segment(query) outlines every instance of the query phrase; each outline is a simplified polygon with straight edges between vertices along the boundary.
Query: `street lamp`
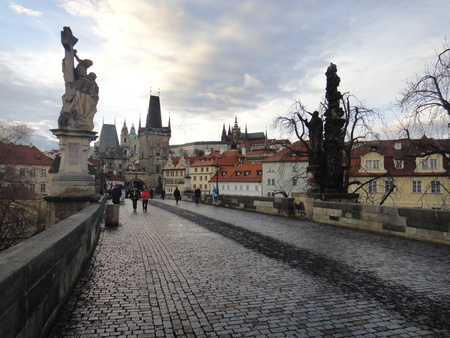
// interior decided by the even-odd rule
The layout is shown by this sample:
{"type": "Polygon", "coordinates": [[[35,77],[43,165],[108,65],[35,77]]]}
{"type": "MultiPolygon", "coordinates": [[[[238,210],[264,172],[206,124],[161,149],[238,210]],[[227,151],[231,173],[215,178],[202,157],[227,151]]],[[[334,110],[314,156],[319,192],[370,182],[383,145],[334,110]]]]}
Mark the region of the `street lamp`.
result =
{"type": "Polygon", "coordinates": [[[219,185],[218,185],[219,171],[220,167],[218,163],[216,165],[216,186],[217,196],[219,193],[219,185]]]}

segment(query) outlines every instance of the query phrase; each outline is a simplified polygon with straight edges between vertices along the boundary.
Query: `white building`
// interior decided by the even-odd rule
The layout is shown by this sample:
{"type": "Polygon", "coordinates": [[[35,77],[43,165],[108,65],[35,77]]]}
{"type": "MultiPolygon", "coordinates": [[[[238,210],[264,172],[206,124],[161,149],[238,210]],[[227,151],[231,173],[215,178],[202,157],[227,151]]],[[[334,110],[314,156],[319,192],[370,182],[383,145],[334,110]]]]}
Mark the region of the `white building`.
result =
{"type": "Polygon", "coordinates": [[[263,196],[274,196],[279,194],[290,197],[293,192],[306,192],[308,183],[306,174],[308,165],[308,158],[306,153],[306,149],[299,141],[295,143],[266,159],[261,161],[262,165],[263,178],[262,182],[263,196]]]}

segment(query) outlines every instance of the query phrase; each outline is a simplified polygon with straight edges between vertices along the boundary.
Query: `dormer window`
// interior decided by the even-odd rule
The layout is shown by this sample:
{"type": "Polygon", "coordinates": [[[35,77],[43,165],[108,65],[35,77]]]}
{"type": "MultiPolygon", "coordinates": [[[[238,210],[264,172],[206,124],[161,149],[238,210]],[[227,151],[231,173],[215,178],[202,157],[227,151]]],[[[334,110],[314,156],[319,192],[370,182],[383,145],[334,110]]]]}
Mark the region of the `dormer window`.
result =
{"type": "Polygon", "coordinates": [[[250,173],[250,171],[245,171],[244,174],[246,176],[248,176],[250,173]]]}
{"type": "Polygon", "coordinates": [[[222,171],[222,176],[225,176],[226,174],[226,172],[224,171],[222,171]]]}
{"type": "Polygon", "coordinates": [[[237,171],[236,174],[236,176],[240,176],[241,172],[242,171],[237,171]]]}
{"type": "Polygon", "coordinates": [[[401,150],[401,142],[395,142],[394,145],[394,149],[399,150],[401,150]]]}
{"type": "Polygon", "coordinates": [[[257,175],[260,176],[262,175],[262,170],[257,170],[257,175]]]}

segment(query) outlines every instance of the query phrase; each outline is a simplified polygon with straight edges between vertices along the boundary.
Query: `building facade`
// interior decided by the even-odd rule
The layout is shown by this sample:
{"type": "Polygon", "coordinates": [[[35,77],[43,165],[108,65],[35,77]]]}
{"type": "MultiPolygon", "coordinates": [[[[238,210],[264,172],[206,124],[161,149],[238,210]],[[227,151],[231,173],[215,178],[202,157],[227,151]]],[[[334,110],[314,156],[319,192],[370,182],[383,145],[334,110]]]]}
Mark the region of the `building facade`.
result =
{"type": "Polygon", "coordinates": [[[424,137],[422,139],[412,140],[407,139],[397,140],[380,140],[360,143],[352,152],[351,180],[360,184],[350,186],[350,192],[359,193],[361,203],[391,205],[403,207],[415,207],[431,209],[448,209],[450,204],[450,167],[449,163],[450,147],[450,140],[446,139],[435,140],[424,137]]]}
{"type": "Polygon", "coordinates": [[[263,192],[263,196],[281,196],[291,197],[293,192],[298,193],[307,192],[308,182],[306,174],[308,165],[308,158],[306,155],[306,149],[300,141],[293,143],[293,144],[262,161],[263,179],[262,184],[263,192]]]}
{"type": "Polygon", "coordinates": [[[0,166],[2,174],[1,185],[4,187],[24,187],[42,197],[48,195],[50,189],[49,171],[54,161],[34,146],[20,145],[0,142],[0,166]]]}
{"type": "Polygon", "coordinates": [[[262,164],[255,164],[247,163],[236,166],[223,167],[209,180],[210,186],[213,189],[218,187],[219,193],[222,195],[255,196],[263,196],[262,181],[262,164]]]}

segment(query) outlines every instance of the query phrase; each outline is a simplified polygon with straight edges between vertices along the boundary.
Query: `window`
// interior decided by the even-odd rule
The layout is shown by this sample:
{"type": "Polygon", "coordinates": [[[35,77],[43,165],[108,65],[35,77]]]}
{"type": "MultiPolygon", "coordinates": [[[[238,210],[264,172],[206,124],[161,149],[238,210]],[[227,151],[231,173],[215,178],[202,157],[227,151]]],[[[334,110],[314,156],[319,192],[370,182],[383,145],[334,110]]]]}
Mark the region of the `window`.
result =
{"type": "Polygon", "coordinates": [[[30,176],[34,177],[35,175],[36,177],[36,168],[35,170],[34,168],[30,170],[30,176]]]}
{"type": "Polygon", "coordinates": [[[275,179],[271,179],[272,185],[275,185],[275,179]]]}
{"type": "Polygon", "coordinates": [[[197,169],[199,168],[194,168],[194,172],[197,172],[197,169]]]}
{"type": "Polygon", "coordinates": [[[243,190],[243,186],[241,184],[240,186],[240,190],[243,190]]]}
{"type": "Polygon", "coordinates": [[[202,166],[201,171],[202,172],[204,172],[204,168],[202,166]]]}
{"type": "Polygon", "coordinates": [[[199,176],[199,180],[202,181],[203,180],[203,176],[199,176]]]}
{"type": "Polygon", "coordinates": [[[268,185],[271,185],[271,179],[268,179],[267,182],[268,185]]]}
{"type": "Polygon", "coordinates": [[[429,169],[429,163],[428,159],[423,159],[421,163],[422,163],[422,169],[429,169]]]}
{"type": "Polygon", "coordinates": [[[438,163],[437,159],[430,159],[430,168],[433,169],[437,169],[438,167],[438,163]]]}
{"type": "Polygon", "coordinates": [[[196,189],[197,188],[195,183],[194,185],[193,183],[193,188],[196,189]]]}
{"type": "Polygon", "coordinates": [[[246,185],[246,189],[248,192],[249,188],[249,185],[246,185]]]}
{"type": "Polygon", "coordinates": [[[431,184],[430,189],[432,194],[440,194],[441,192],[441,185],[440,181],[432,181],[431,184]]]}
{"type": "Polygon", "coordinates": [[[395,159],[397,160],[394,160],[395,169],[403,169],[404,167],[404,160],[399,159],[395,159]]]}
{"type": "Polygon", "coordinates": [[[293,186],[296,186],[297,185],[297,181],[298,181],[297,177],[294,177],[293,180],[293,186]]]}
{"type": "Polygon", "coordinates": [[[401,149],[401,142],[395,142],[394,147],[394,149],[399,150],[401,149]]]}
{"type": "Polygon", "coordinates": [[[368,191],[370,194],[374,194],[377,193],[377,183],[376,181],[372,181],[368,183],[368,191]]]}
{"type": "Polygon", "coordinates": [[[40,187],[40,192],[42,193],[46,192],[46,184],[41,184],[40,187]]]}
{"type": "Polygon", "coordinates": [[[197,177],[195,175],[194,177],[193,175],[193,179],[195,182],[197,177]]]}
{"type": "Polygon", "coordinates": [[[366,170],[379,170],[380,168],[379,160],[366,160],[366,170]]]}
{"type": "Polygon", "coordinates": [[[19,173],[19,175],[23,177],[23,175],[24,177],[26,173],[25,168],[20,168],[19,173]]]}
{"type": "Polygon", "coordinates": [[[35,190],[35,184],[30,184],[29,189],[34,192],[35,190]]]}
{"type": "Polygon", "coordinates": [[[385,182],[384,180],[385,193],[389,193],[392,190],[392,192],[395,192],[395,190],[393,190],[395,188],[394,181],[392,180],[386,180],[385,182]]]}
{"type": "Polygon", "coordinates": [[[412,181],[412,193],[422,193],[422,182],[420,181],[412,181]]]}
{"type": "Polygon", "coordinates": [[[47,170],[45,169],[41,169],[41,175],[42,179],[43,177],[47,177],[47,170]]]}
{"type": "Polygon", "coordinates": [[[255,185],[255,191],[258,191],[259,189],[258,185],[255,185]]]}
{"type": "Polygon", "coordinates": [[[234,188],[235,191],[237,191],[237,185],[235,185],[234,188]]]}

